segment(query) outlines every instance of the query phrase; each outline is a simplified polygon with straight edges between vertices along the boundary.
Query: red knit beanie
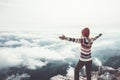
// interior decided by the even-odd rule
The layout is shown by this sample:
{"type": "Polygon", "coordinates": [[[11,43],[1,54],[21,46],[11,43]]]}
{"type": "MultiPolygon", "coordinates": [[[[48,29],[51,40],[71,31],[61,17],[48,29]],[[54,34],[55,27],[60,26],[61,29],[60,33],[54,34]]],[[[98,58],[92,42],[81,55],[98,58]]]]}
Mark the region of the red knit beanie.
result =
{"type": "Polygon", "coordinates": [[[84,37],[89,37],[90,32],[89,28],[85,28],[81,30],[83,31],[81,32],[84,37]]]}

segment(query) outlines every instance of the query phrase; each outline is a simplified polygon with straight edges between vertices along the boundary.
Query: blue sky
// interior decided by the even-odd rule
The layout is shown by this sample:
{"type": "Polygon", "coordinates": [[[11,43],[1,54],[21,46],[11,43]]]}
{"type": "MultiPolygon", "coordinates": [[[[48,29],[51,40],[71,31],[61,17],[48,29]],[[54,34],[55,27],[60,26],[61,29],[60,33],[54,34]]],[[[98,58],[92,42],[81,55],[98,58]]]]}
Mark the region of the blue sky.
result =
{"type": "Polygon", "coordinates": [[[120,4],[119,6],[120,2],[119,0],[98,0],[100,1],[92,0],[0,0],[0,30],[3,31],[43,31],[47,32],[51,31],[58,32],[76,31],[79,32],[82,27],[89,27],[95,32],[119,32],[120,20],[120,8],[119,10],[120,4]]]}

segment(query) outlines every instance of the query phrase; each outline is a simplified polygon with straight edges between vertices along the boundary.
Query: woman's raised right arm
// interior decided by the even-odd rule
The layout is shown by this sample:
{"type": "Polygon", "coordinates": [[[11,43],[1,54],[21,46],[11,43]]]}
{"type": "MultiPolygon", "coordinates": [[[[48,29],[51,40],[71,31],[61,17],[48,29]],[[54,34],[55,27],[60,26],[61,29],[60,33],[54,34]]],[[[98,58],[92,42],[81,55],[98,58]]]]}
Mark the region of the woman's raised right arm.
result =
{"type": "Polygon", "coordinates": [[[81,39],[79,38],[75,38],[67,37],[64,35],[58,37],[62,40],[65,40],[78,43],[81,43],[81,39]]]}

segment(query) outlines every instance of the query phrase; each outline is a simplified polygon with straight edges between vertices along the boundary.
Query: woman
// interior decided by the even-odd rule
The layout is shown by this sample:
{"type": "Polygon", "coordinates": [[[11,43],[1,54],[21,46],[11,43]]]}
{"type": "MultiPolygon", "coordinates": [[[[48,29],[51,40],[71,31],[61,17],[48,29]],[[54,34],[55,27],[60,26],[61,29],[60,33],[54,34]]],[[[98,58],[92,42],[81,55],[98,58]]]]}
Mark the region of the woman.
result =
{"type": "Polygon", "coordinates": [[[93,42],[103,34],[100,34],[97,36],[93,38],[91,38],[89,37],[90,33],[90,32],[89,28],[85,28],[81,31],[82,37],[80,38],[73,38],[67,37],[63,35],[59,37],[61,40],[65,40],[74,42],[82,44],[81,45],[80,58],[75,68],[74,76],[74,80],[79,80],[79,71],[84,65],[86,68],[86,70],[87,80],[91,80],[91,76],[92,64],[91,49],[93,42]]]}

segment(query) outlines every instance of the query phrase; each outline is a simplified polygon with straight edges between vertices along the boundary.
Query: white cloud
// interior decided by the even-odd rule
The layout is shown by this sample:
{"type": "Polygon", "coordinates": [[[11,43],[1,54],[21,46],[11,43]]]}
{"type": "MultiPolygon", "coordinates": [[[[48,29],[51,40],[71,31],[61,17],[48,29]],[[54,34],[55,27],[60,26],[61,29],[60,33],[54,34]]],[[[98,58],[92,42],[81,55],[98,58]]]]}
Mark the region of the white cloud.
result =
{"type": "Polygon", "coordinates": [[[22,45],[23,46],[27,46],[25,47],[29,46],[27,47],[32,46],[31,43],[24,39],[21,39],[20,42],[22,45]]]}
{"type": "Polygon", "coordinates": [[[32,69],[41,68],[41,67],[46,65],[48,63],[46,62],[42,62],[39,60],[36,59],[43,59],[41,58],[52,60],[63,60],[67,58],[75,58],[72,56],[73,54],[66,53],[56,52],[52,50],[47,49],[40,47],[41,48],[37,47],[31,47],[33,48],[27,47],[18,47],[16,48],[1,48],[0,51],[1,51],[0,54],[1,54],[0,59],[0,64],[2,64],[0,67],[1,68],[8,67],[17,66],[21,65],[26,66],[30,69],[32,69]],[[67,54],[69,56],[63,56],[67,54]]]}
{"type": "Polygon", "coordinates": [[[74,68],[73,67],[69,67],[67,71],[67,72],[66,76],[74,78],[74,68]]]}
{"type": "Polygon", "coordinates": [[[17,41],[9,41],[7,42],[3,45],[10,46],[14,45],[18,45],[21,44],[17,41]]]}
{"type": "Polygon", "coordinates": [[[96,65],[98,66],[102,66],[102,62],[97,58],[94,58],[93,60],[96,65]]]}
{"type": "Polygon", "coordinates": [[[17,74],[9,76],[4,80],[20,80],[24,78],[29,78],[31,76],[26,73],[22,74],[17,74]]]}
{"type": "Polygon", "coordinates": [[[1,53],[0,60],[0,64],[1,64],[0,68],[4,68],[8,67],[15,66],[19,65],[22,61],[22,59],[20,59],[20,54],[16,53],[16,51],[12,51],[10,48],[0,48],[0,52],[1,50],[0,55],[1,53]]]}
{"type": "Polygon", "coordinates": [[[0,55],[1,53],[0,60],[0,64],[3,64],[0,67],[1,68],[16,66],[22,65],[28,67],[26,68],[32,69],[41,68],[43,66],[47,65],[47,62],[43,62],[39,60],[43,58],[49,60],[63,60],[67,58],[71,58],[73,59],[77,56],[73,55],[76,53],[70,49],[72,49],[75,47],[73,46],[69,46],[71,45],[66,42],[63,42],[63,43],[59,40],[55,39],[57,38],[50,37],[46,37],[42,36],[40,34],[36,34],[36,33],[31,35],[28,33],[21,33],[17,32],[13,33],[11,32],[10,34],[6,32],[0,35],[0,37],[2,37],[5,42],[6,43],[2,43],[1,41],[1,45],[3,45],[6,47],[1,47],[0,50],[0,55]],[[22,46],[12,47],[12,45],[16,45],[19,44],[22,46]],[[47,45],[44,46],[39,44],[42,43],[43,43],[47,45]],[[52,44],[48,45],[46,43],[46,42],[52,44]],[[26,39],[29,39],[33,42],[31,42],[28,40],[26,39]],[[38,35],[40,35],[40,36],[38,38],[38,35]],[[8,38],[7,40],[6,42],[6,38],[8,38]],[[15,37],[15,41],[14,39],[15,37]],[[24,34],[26,35],[23,35],[24,34]],[[65,45],[66,44],[68,45],[65,45]]]}
{"type": "Polygon", "coordinates": [[[34,50],[32,48],[26,49],[24,47],[22,48],[4,48],[0,49],[1,50],[0,55],[1,53],[0,60],[0,64],[1,64],[0,68],[5,68],[9,67],[18,66],[20,65],[25,66],[30,69],[32,69],[41,68],[41,67],[46,65],[47,63],[48,62],[43,62],[39,60],[35,59],[37,58],[41,59],[41,56],[37,53],[39,55],[35,55],[37,54],[33,52],[34,50]]]}
{"type": "Polygon", "coordinates": [[[100,42],[95,44],[94,47],[106,46],[110,45],[108,46],[111,46],[116,43],[115,42],[114,40],[103,40],[101,41],[100,42]]]}
{"type": "Polygon", "coordinates": [[[36,70],[34,69],[40,68],[47,65],[47,62],[42,62],[42,61],[29,58],[27,59],[25,59],[23,63],[25,67],[26,66],[28,69],[36,70]]]}

